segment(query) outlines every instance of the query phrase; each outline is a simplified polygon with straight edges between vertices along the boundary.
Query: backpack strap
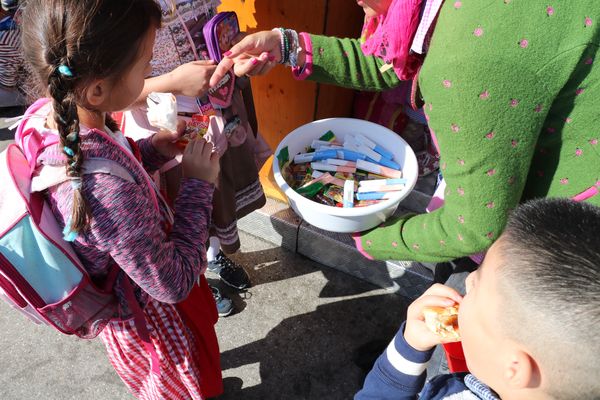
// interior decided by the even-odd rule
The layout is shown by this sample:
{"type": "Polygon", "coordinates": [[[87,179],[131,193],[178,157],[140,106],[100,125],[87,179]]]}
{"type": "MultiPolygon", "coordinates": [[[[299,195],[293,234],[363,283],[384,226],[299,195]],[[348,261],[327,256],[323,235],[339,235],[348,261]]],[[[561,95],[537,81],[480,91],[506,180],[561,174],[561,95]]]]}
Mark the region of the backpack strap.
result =
{"type": "MultiPolygon", "coordinates": [[[[125,168],[115,161],[102,158],[89,158],[84,160],[82,173],[88,175],[101,173],[115,176],[132,183],[136,183],[132,175],[125,168]]],[[[72,179],[71,177],[67,176],[66,171],[64,166],[53,166],[47,165],[42,167],[37,176],[33,176],[31,183],[31,192],[40,192],[49,188],[55,186],[72,179]]]]}

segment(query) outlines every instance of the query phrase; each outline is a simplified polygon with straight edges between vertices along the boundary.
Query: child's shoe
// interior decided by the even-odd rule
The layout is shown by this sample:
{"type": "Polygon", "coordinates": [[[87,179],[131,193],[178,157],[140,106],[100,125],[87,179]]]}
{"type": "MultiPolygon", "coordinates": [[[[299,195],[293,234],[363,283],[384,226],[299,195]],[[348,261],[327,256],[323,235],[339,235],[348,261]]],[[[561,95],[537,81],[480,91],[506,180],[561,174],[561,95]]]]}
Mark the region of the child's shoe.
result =
{"type": "Polygon", "coordinates": [[[209,285],[216,303],[218,313],[219,317],[225,317],[229,315],[233,312],[233,304],[231,299],[222,296],[219,289],[213,286],[209,285]]]}
{"type": "Polygon", "coordinates": [[[223,282],[228,285],[239,290],[247,289],[251,285],[248,274],[246,272],[243,267],[235,263],[230,259],[229,259],[221,250],[214,260],[208,262],[208,270],[218,275],[223,282]]]}

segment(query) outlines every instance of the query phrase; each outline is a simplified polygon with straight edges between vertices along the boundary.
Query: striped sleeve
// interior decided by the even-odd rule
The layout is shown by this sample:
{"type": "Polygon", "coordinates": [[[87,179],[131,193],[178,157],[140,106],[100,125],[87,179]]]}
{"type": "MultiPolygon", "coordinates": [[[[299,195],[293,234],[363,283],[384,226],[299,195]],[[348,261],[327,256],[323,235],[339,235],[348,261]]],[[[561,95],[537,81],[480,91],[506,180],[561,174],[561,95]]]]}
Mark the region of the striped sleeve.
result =
{"type": "Polygon", "coordinates": [[[423,352],[413,349],[405,340],[403,335],[405,324],[404,322],[395,337],[386,349],[377,360],[374,366],[365,379],[364,386],[355,396],[355,400],[388,399],[392,400],[415,399],[425,384],[427,365],[434,350],[423,352]]]}
{"type": "Polygon", "coordinates": [[[23,63],[22,55],[20,49],[20,30],[16,29],[11,30],[0,31],[0,86],[11,87],[15,87],[19,80],[19,71],[23,63]]]}

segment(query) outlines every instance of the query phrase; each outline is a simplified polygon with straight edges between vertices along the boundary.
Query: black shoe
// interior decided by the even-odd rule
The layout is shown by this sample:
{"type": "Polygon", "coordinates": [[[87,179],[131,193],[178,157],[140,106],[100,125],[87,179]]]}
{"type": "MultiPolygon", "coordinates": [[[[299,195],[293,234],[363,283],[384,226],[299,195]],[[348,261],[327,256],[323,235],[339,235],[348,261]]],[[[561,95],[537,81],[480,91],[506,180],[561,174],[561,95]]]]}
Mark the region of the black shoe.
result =
{"type": "Polygon", "coordinates": [[[215,260],[208,262],[208,270],[217,274],[224,283],[239,290],[245,289],[251,286],[248,274],[246,272],[243,267],[235,263],[230,259],[221,251],[220,251],[215,260]]]}

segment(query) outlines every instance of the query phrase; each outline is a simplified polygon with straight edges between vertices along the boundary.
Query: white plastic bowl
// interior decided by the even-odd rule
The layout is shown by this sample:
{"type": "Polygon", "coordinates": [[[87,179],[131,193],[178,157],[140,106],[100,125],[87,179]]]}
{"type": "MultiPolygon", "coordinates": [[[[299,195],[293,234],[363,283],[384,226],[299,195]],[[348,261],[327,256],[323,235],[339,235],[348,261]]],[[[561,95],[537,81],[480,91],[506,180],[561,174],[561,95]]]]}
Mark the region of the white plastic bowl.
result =
{"type": "Polygon", "coordinates": [[[411,192],[415,185],[418,177],[418,167],[415,154],[408,144],[398,135],[392,131],[380,125],[363,120],[348,118],[332,118],[312,122],[297,128],[286,136],[277,147],[275,154],[278,155],[283,148],[288,147],[290,158],[299,153],[304,152],[306,147],[329,130],[333,132],[340,142],[348,134],[360,133],[386,149],[393,153],[395,162],[402,166],[403,176],[408,180],[403,191],[394,192],[393,197],[376,204],[364,207],[348,208],[339,208],[320,204],[302,196],[292,189],[282,176],[277,158],[273,161],[273,169],[275,180],[288,199],[291,207],[302,219],[314,226],[328,231],[345,233],[358,232],[370,229],[380,224],[393,214],[402,200],[411,192]]]}

